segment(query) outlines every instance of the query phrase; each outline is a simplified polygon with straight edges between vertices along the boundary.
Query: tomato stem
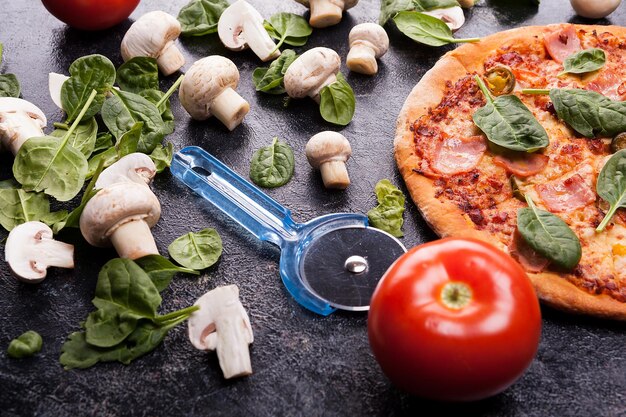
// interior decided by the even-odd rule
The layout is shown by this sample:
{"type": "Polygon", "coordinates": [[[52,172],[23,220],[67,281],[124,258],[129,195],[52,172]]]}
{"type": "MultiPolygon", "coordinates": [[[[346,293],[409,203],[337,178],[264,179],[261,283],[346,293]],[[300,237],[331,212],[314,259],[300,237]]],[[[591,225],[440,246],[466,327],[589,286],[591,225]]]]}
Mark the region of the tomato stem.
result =
{"type": "Polygon", "coordinates": [[[473,297],[473,293],[469,285],[461,282],[448,282],[443,287],[441,291],[441,300],[446,307],[456,310],[466,307],[471,301],[473,297]]]}

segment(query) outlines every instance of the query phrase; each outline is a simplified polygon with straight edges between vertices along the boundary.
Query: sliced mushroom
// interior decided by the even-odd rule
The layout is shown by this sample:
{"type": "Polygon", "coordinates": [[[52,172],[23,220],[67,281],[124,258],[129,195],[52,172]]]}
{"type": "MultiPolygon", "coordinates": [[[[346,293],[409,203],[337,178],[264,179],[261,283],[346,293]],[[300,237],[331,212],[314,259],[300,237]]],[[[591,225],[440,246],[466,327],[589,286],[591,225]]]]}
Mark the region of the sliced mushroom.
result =
{"type": "Polygon", "coordinates": [[[63,84],[71,77],[61,74],[51,72],[53,73],[49,73],[49,90],[50,96],[52,100],[56,106],[62,109],[61,96],[61,91],[63,84]]]}
{"type": "Polygon", "coordinates": [[[95,184],[95,189],[102,189],[110,186],[116,183],[123,182],[132,182],[148,186],[156,174],[157,170],[153,161],[148,155],[141,153],[132,153],[123,157],[101,172],[95,184]]]}
{"type": "Polygon", "coordinates": [[[341,60],[339,56],[334,50],[323,47],[316,47],[305,52],[290,65],[285,73],[284,80],[285,89],[288,95],[293,98],[302,98],[309,96],[319,103],[320,99],[319,94],[322,88],[336,81],[336,75],[339,71],[341,60]]]}
{"type": "Polygon", "coordinates": [[[452,31],[456,31],[464,24],[465,20],[464,14],[462,8],[457,6],[452,7],[432,10],[423,12],[423,13],[437,18],[445,22],[449,26],[452,31]]]}
{"type": "Polygon", "coordinates": [[[158,200],[149,188],[144,185],[128,181],[117,183],[102,189],[87,203],[80,218],[80,229],[87,242],[94,246],[103,247],[113,245],[121,258],[136,259],[153,254],[158,254],[158,250],[150,230],[160,218],[161,208],[158,200]]]}
{"type": "Polygon", "coordinates": [[[5,247],[5,258],[13,273],[22,281],[32,283],[40,283],[46,276],[48,267],[74,268],[74,249],[73,245],[54,240],[52,230],[46,224],[36,221],[31,221],[19,225],[12,229],[7,239],[5,247]]]}
{"type": "Polygon", "coordinates": [[[10,97],[2,97],[0,100],[0,140],[5,148],[10,150],[15,156],[24,142],[32,137],[39,137],[44,136],[43,129],[47,123],[46,115],[35,105],[23,99],[10,97]]]}
{"type": "Polygon", "coordinates": [[[617,9],[621,2],[621,0],[570,0],[572,6],[578,15],[588,18],[595,19],[603,18],[607,16],[617,9]]]}
{"type": "Polygon", "coordinates": [[[347,10],[355,6],[358,2],[358,0],[295,0],[310,9],[310,17],[309,22],[312,27],[319,28],[323,28],[337,24],[341,21],[343,11],[347,10]]]}
{"type": "Polygon", "coordinates": [[[248,47],[264,62],[275,58],[280,55],[280,51],[276,49],[276,45],[268,34],[263,25],[264,19],[254,7],[244,0],[238,0],[227,8],[222,14],[218,22],[218,35],[223,44],[229,49],[236,51],[240,51],[248,47]]]}
{"type": "Polygon", "coordinates": [[[348,140],[344,136],[339,133],[331,131],[324,131],[313,136],[308,142],[305,150],[307,159],[312,167],[320,169],[325,188],[346,189],[350,182],[345,162],[351,157],[351,146],[348,140]]]}
{"type": "Polygon", "coordinates": [[[179,98],[182,105],[194,120],[205,120],[214,115],[219,120],[231,131],[242,122],[245,116],[249,111],[249,103],[245,100],[235,91],[239,81],[239,73],[234,63],[225,57],[214,55],[199,60],[194,63],[186,74],[179,91],[179,98]]]}
{"type": "Polygon", "coordinates": [[[387,51],[389,47],[389,39],[385,30],[379,25],[375,23],[363,23],[353,27],[349,34],[349,40],[350,50],[347,57],[346,63],[349,69],[352,71],[368,75],[375,75],[378,71],[377,59],[384,55],[387,51]]]}
{"type": "Polygon", "coordinates": [[[181,26],[177,19],[170,15],[162,11],[154,11],[145,14],[132,24],[126,33],[121,44],[121,54],[124,62],[134,57],[139,56],[156,58],[159,70],[166,76],[175,72],[181,68],[185,62],[184,57],[174,43],[181,33],[181,26]]]}
{"type": "Polygon", "coordinates": [[[193,346],[200,350],[216,351],[223,374],[226,379],[243,376],[250,375],[252,371],[248,345],[253,343],[253,334],[248,315],[239,300],[239,290],[236,284],[217,288],[208,292],[198,299],[194,305],[199,305],[200,309],[194,312],[188,320],[188,330],[189,338],[193,346]]]}

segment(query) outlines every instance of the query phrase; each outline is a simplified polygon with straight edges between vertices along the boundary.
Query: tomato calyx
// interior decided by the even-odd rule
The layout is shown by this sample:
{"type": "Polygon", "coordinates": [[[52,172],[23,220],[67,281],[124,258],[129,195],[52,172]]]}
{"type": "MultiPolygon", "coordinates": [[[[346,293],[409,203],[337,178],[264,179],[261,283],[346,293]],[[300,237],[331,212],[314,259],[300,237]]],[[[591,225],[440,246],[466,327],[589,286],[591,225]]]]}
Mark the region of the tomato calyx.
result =
{"type": "Polygon", "coordinates": [[[459,310],[464,308],[469,305],[473,298],[473,292],[470,286],[465,283],[456,281],[452,281],[445,284],[442,288],[440,294],[440,299],[444,306],[453,310],[459,310]]]}

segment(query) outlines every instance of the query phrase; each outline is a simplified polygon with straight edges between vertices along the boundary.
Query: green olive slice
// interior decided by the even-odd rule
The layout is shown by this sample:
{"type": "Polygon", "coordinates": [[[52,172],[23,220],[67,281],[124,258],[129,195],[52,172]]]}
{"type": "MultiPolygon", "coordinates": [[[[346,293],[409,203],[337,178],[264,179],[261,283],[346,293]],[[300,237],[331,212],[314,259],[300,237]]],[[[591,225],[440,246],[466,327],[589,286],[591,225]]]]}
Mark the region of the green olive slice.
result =
{"type": "Polygon", "coordinates": [[[515,87],[516,81],[514,74],[509,68],[502,66],[496,66],[487,71],[484,78],[487,86],[491,93],[497,96],[511,93],[515,87]]]}
{"type": "Polygon", "coordinates": [[[620,150],[625,149],[626,149],[626,132],[622,132],[615,136],[611,142],[611,151],[614,153],[620,150]]]}

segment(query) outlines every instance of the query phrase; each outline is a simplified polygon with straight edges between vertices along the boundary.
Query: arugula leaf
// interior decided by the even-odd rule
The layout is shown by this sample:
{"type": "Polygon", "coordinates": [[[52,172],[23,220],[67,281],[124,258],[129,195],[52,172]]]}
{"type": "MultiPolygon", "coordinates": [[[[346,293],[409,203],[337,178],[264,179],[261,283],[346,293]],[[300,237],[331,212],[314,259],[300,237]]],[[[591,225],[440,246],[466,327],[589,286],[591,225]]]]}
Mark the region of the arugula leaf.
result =
{"type": "Polygon", "coordinates": [[[0,74],[0,97],[12,97],[19,98],[20,94],[20,84],[17,78],[14,74],[0,74]]]}
{"type": "Polygon", "coordinates": [[[287,143],[279,141],[276,136],[269,146],[258,149],[253,155],[250,167],[250,177],[253,182],[261,187],[272,188],[278,187],[287,183],[293,175],[295,166],[293,150],[287,143]]]}
{"type": "Polygon", "coordinates": [[[420,43],[432,46],[440,46],[452,43],[457,43],[478,42],[481,38],[476,38],[458,39],[453,37],[452,32],[446,23],[439,19],[416,11],[402,11],[393,16],[393,20],[400,31],[410,38],[420,43]]]}
{"type": "Polygon", "coordinates": [[[18,359],[33,356],[41,350],[43,341],[41,336],[36,332],[31,330],[24,333],[10,342],[7,352],[9,357],[18,359]]]}
{"type": "Polygon", "coordinates": [[[508,149],[519,151],[533,152],[549,145],[549,138],[547,133],[531,112],[516,95],[506,95],[498,96],[495,101],[479,76],[475,76],[477,82],[487,101],[486,105],[475,112],[473,116],[474,123],[484,132],[490,142],[508,149]]]}
{"type": "Polygon", "coordinates": [[[144,90],[153,89],[159,90],[158,69],[156,59],[149,57],[133,57],[118,68],[116,75],[116,82],[122,90],[134,93],[139,93],[144,90]]]}
{"type": "MultiPolygon", "coordinates": [[[[68,142],[73,148],[81,152],[86,158],[90,157],[94,150],[96,142],[98,130],[98,125],[96,119],[93,117],[80,123],[69,137],[68,142]]],[[[68,129],[59,127],[50,133],[50,136],[62,138],[67,134],[68,129]]]]}
{"type": "Polygon", "coordinates": [[[201,36],[217,32],[217,25],[220,17],[224,10],[229,7],[229,3],[225,0],[192,0],[179,11],[178,19],[181,24],[183,36],[201,36]]]}
{"type": "Polygon", "coordinates": [[[176,239],[169,245],[168,252],[175,261],[187,268],[198,270],[206,269],[216,263],[222,253],[222,241],[216,229],[208,228],[196,233],[191,232],[176,239]]]}
{"type": "Polygon", "coordinates": [[[596,230],[598,232],[602,231],[606,226],[613,216],[618,208],[622,208],[626,207],[626,148],[615,153],[604,165],[597,179],[596,190],[599,196],[610,204],[609,210],[596,230]]]}
{"type": "Polygon", "coordinates": [[[379,19],[379,25],[384,26],[387,22],[387,21],[401,11],[416,11],[420,12],[457,6],[460,6],[457,0],[381,0],[381,7],[379,19]]]}
{"type": "Polygon", "coordinates": [[[270,94],[281,94],[285,93],[285,90],[283,82],[284,76],[288,68],[293,62],[297,58],[297,54],[292,49],[285,49],[278,58],[271,63],[269,67],[260,67],[255,69],[253,73],[253,80],[256,90],[270,94]]]}
{"type": "Polygon", "coordinates": [[[556,265],[568,270],[573,269],[579,262],[582,255],[582,251],[580,242],[578,238],[565,222],[557,216],[547,211],[538,209],[530,197],[525,195],[529,207],[519,209],[517,215],[517,226],[520,233],[530,247],[548,259],[556,265]]]}
{"type": "Polygon", "coordinates": [[[352,89],[345,79],[342,73],[338,73],[336,81],[324,87],[320,92],[320,115],[328,122],[339,125],[344,126],[350,123],[354,115],[356,104],[354,93],[352,89]]]}
{"type": "Polygon", "coordinates": [[[387,179],[383,179],[378,182],[375,187],[375,193],[377,197],[378,206],[368,211],[367,215],[371,226],[387,232],[396,237],[402,237],[403,233],[401,229],[403,224],[403,218],[405,198],[401,191],[396,187],[387,179]]]}
{"type": "Polygon", "coordinates": [[[173,158],[174,148],[172,142],[167,142],[167,145],[161,145],[157,146],[149,156],[150,156],[156,167],[157,173],[160,173],[170,166],[173,158]]]}
{"type": "Polygon", "coordinates": [[[606,58],[605,53],[602,49],[596,48],[588,49],[577,52],[567,57],[563,63],[564,70],[558,75],[562,75],[567,73],[580,74],[595,71],[601,68],[605,65],[606,58]]]}
{"type": "Polygon", "coordinates": [[[179,272],[195,275],[199,275],[199,272],[195,270],[178,266],[173,263],[161,255],[148,255],[134,261],[148,274],[148,275],[158,290],[160,292],[168,287],[174,275],[179,272]]]}
{"type": "Polygon", "coordinates": [[[268,21],[264,22],[264,25],[269,35],[279,41],[274,50],[278,50],[284,43],[294,46],[302,46],[305,44],[312,32],[312,29],[306,19],[301,16],[291,13],[279,13],[270,17],[268,21]]]}

